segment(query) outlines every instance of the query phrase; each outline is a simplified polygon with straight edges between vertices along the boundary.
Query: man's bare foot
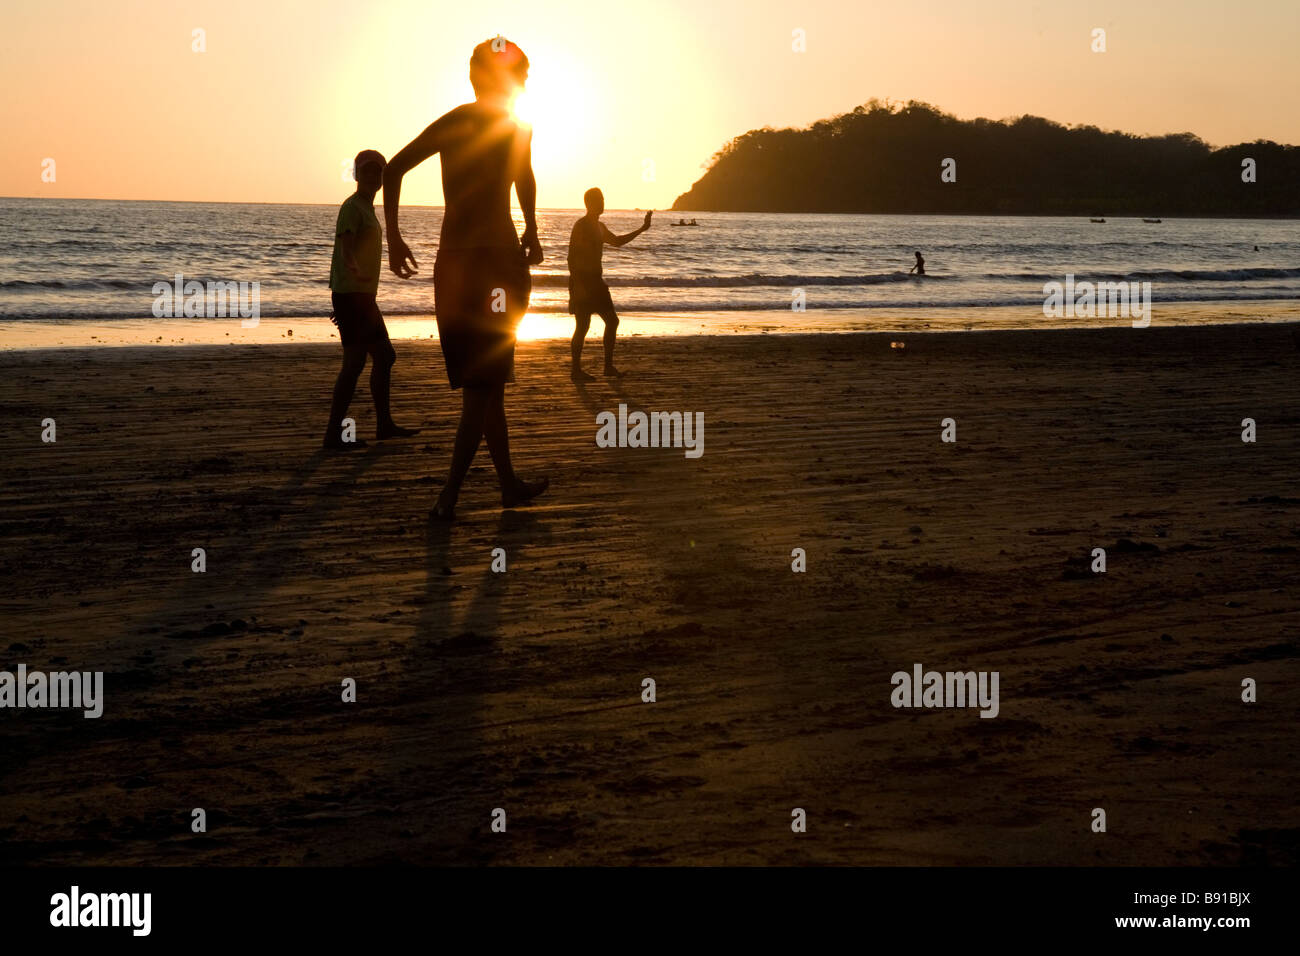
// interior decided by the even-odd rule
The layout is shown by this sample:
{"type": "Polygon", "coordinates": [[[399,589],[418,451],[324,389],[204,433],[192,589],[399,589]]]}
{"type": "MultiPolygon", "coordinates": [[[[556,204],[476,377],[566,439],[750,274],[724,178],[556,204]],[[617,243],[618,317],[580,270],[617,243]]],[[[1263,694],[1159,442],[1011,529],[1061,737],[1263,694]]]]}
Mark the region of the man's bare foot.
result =
{"type": "Polygon", "coordinates": [[[377,428],[376,440],[382,441],[387,439],[412,437],[420,432],[420,429],[412,429],[399,426],[394,423],[389,423],[388,425],[377,428]]]}
{"type": "Polygon", "coordinates": [[[625,373],[617,369],[611,364],[606,364],[604,370],[605,377],[618,378],[624,377],[625,373]]]}
{"type": "Polygon", "coordinates": [[[574,368],[571,373],[571,381],[575,383],[588,382],[594,381],[595,377],[578,368],[574,368]]]}
{"type": "Polygon", "coordinates": [[[543,478],[537,481],[530,482],[516,479],[514,486],[511,490],[502,492],[502,504],[504,508],[510,509],[527,503],[547,490],[549,486],[549,478],[543,478]]]}

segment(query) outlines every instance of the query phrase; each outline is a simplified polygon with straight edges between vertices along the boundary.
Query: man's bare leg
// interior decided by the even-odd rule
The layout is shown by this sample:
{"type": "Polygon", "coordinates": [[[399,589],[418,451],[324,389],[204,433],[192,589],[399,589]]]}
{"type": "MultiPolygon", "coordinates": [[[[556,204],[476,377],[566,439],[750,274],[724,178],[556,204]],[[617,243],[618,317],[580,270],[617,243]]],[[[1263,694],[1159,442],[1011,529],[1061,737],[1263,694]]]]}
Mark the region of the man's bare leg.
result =
{"type": "Polygon", "coordinates": [[[462,388],[462,414],[458,427],[448,476],[434,508],[434,516],[448,519],[452,518],[462,484],[483,437],[488,407],[492,398],[492,387],[468,386],[462,388]]]}
{"type": "Polygon", "coordinates": [[[367,352],[365,348],[344,348],[343,362],[334,387],[330,415],[322,446],[334,450],[346,450],[357,447],[364,447],[366,443],[362,440],[349,443],[343,442],[341,432],[342,422],[355,391],[356,384],[367,360],[367,352]]]}
{"type": "Polygon", "coordinates": [[[370,353],[372,360],[369,385],[377,416],[376,433],[377,440],[408,437],[418,434],[419,430],[400,427],[392,419],[390,407],[391,370],[396,360],[395,352],[390,342],[385,338],[370,347],[370,353]]]}
{"type": "Polygon", "coordinates": [[[590,327],[591,313],[584,314],[575,314],[576,327],[571,343],[572,364],[571,369],[571,380],[575,382],[594,381],[593,377],[581,370],[581,357],[586,336],[590,327]]]}
{"type": "Polygon", "coordinates": [[[549,480],[544,478],[538,481],[528,482],[519,479],[513,468],[509,447],[508,426],[504,409],[504,386],[497,386],[488,406],[485,418],[484,431],[490,454],[497,472],[502,494],[503,507],[512,508],[524,503],[545,491],[549,485],[549,480]]]}
{"type": "Polygon", "coordinates": [[[604,354],[604,373],[606,377],[623,377],[623,373],[615,367],[613,361],[617,330],[619,325],[619,319],[615,312],[601,313],[605,326],[603,338],[604,354]]]}

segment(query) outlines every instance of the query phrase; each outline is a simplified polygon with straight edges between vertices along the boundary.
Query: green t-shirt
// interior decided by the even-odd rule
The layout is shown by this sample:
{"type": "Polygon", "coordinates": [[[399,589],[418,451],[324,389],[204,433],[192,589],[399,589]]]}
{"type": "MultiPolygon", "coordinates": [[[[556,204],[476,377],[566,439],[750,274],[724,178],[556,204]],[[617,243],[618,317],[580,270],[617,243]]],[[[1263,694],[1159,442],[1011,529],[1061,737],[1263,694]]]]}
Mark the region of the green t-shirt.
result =
{"type": "Polygon", "coordinates": [[[332,291],[343,293],[356,292],[377,293],[381,260],[382,230],[373,206],[355,193],[343,202],[338,213],[329,284],[332,291]],[[339,237],[349,232],[355,236],[354,256],[358,270],[367,278],[359,280],[348,270],[344,262],[342,244],[339,237]]]}

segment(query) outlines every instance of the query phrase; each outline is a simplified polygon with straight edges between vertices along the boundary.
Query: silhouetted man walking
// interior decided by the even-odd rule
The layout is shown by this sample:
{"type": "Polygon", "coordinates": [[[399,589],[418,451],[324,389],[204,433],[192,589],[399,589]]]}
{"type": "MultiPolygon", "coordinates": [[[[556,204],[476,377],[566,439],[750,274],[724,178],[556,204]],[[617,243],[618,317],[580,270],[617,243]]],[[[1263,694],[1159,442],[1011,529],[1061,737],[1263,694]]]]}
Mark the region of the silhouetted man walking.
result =
{"type": "Polygon", "coordinates": [[[389,236],[390,270],[408,279],[418,267],[399,230],[399,205],[402,176],[436,153],[441,155],[445,208],[434,275],[436,319],[450,386],[463,391],[462,412],[447,480],[433,510],[434,517],[452,519],[461,486],[480,443],[485,437],[500,483],[503,508],[518,506],[547,490],[548,479],[526,483],[513,472],[504,406],[504,385],[512,381],[516,328],[527,309],[531,288],[529,265],[543,261],[535,217],[536,184],[531,164],[531,131],[518,125],[509,111],[510,97],[525,86],[529,62],[517,45],[498,37],[477,45],[470,60],[470,77],[477,100],[457,107],[438,119],[391,160],[384,174],[384,207],[389,236]],[[517,237],[510,209],[510,188],[515,187],[526,223],[523,238],[517,237]]]}

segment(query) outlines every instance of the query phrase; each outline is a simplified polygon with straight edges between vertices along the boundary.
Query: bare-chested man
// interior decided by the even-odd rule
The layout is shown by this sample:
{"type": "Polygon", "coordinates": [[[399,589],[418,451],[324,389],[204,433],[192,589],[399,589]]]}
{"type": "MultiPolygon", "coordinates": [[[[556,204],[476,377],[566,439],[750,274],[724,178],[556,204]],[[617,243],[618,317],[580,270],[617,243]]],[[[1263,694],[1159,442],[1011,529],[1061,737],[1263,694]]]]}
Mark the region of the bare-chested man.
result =
{"type": "Polygon", "coordinates": [[[619,322],[608,287],[603,278],[603,248],[606,244],[616,247],[623,246],[651,227],[652,211],[647,211],[641,227],[625,235],[615,235],[599,220],[605,209],[603,193],[599,188],[591,188],[583,196],[588,215],[579,219],[572,229],[568,255],[570,300],[568,309],[575,317],[575,332],[571,342],[571,380],[576,383],[591,381],[593,377],[581,370],[581,355],[593,312],[601,316],[604,324],[604,374],[608,377],[623,377],[613,362],[617,330],[619,322]]]}
{"type": "Polygon", "coordinates": [[[504,405],[504,384],[512,382],[516,326],[526,311],[532,286],[528,265],[543,262],[535,215],[536,184],[531,164],[531,131],[517,124],[509,109],[510,98],[526,83],[529,62],[518,46],[500,37],[478,44],[470,60],[470,77],[477,100],[458,107],[439,118],[389,162],[383,178],[390,270],[405,279],[417,271],[417,263],[399,231],[399,207],[402,176],[436,153],[441,156],[445,208],[434,274],[436,319],[450,386],[463,389],[463,405],[448,477],[432,513],[437,518],[452,519],[461,486],[480,443],[485,438],[499,479],[503,508],[519,506],[547,490],[548,479],[530,482],[518,478],[512,467],[504,405]],[[510,190],[515,187],[526,224],[523,236],[517,237],[510,209],[510,190]]]}

